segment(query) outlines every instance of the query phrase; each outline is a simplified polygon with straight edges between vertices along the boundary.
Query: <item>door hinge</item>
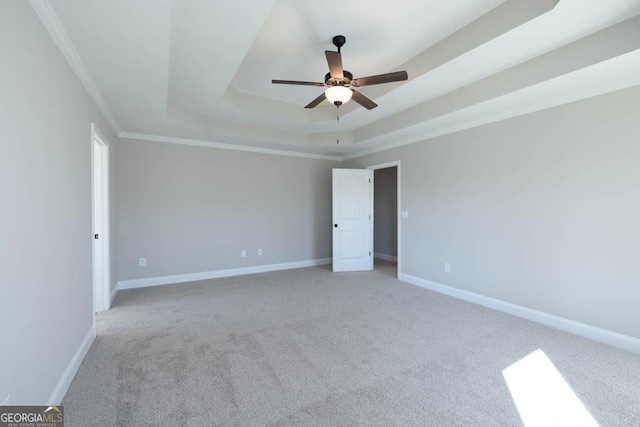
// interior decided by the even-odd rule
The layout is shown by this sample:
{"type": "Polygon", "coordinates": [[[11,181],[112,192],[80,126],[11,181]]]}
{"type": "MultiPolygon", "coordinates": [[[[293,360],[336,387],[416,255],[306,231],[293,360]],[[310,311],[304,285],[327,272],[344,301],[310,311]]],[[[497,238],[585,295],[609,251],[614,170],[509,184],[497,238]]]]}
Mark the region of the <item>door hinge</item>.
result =
{"type": "Polygon", "coordinates": [[[369,251],[369,256],[371,256],[371,251],[369,251]]]}
{"type": "Polygon", "coordinates": [[[99,239],[99,234],[95,234],[94,237],[94,239],[99,239]]]}
{"type": "Polygon", "coordinates": [[[369,215],[369,219],[371,220],[371,215],[369,215]]]}
{"type": "Polygon", "coordinates": [[[371,183],[371,178],[369,178],[369,183],[371,183]]]}

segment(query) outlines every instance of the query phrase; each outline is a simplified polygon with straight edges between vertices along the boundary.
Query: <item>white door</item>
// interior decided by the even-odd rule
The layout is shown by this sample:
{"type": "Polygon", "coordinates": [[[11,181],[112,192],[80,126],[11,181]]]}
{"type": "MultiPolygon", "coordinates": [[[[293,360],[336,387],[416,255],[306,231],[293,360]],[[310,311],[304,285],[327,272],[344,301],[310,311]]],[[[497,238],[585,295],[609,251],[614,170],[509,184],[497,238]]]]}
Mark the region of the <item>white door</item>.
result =
{"type": "Polygon", "coordinates": [[[93,199],[93,267],[94,301],[94,312],[108,310],[110,306],[110,277],[109,232],[109,153],[107,140],[99,131],[96,126],[92,124],[92,179],[93,189],[92,193],[93,199]]]}
{"type": "Polygon", "coordinates": [[[373,270],[373,171],[358,169],[333,169],[332,203],[333,209],[333,272],[373,270]]]}

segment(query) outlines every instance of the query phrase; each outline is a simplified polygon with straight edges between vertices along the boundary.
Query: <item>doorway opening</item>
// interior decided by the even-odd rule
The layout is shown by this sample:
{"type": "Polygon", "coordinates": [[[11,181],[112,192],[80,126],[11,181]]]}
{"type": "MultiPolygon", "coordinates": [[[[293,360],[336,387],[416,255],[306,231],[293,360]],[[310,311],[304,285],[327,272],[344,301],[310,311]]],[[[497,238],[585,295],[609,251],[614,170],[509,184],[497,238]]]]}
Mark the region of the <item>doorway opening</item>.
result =
{"type": "Polygon", "coordinates": [[[373,171],[374,177],[373,215],[374,221],[373,228],[374,268],[386,271],[398,278],[401,273],[401,224],[400,193],[401,189],[400,174],[400,161],[381,164],[367,167],[373,171]]]}
{"type": "Polygon", "coordinates": [[[110,265],[109,194],[109,145],[108,141],[93,122],[91,126],[92,182],[93,263],[93,312],[109,310],[111,304],[110,279],[110,265]]]}

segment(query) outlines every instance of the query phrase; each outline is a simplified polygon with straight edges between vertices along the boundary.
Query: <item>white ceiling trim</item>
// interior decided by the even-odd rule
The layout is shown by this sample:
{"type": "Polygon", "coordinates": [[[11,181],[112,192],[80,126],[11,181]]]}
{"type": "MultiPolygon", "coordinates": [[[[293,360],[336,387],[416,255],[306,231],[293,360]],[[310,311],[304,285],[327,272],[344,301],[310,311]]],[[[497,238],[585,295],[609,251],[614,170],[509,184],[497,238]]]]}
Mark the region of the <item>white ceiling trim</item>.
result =
{"type": "Polygon", "coordinates": [[[381,139],[395,139],[394,142],[367,149],[359,150],[344,156],[343,160],[357,158],[469,129],[544,110],[640,85],[640,49],[607,61],[548,80],[539,84],[504,95],[454,112],[436,119],[405,128],[380,138],[381,139]],[[556,96],[544,97],[544,93],[554,93],[556,96]],[[464,116],[468,117],[465,121],[464,116]]]}
{"type": "Polygon", "coordinates": [[[83,62],[69,38],[48,0],[29,0],[29,2],[39,17],[71,67],[115,133],[117,135],[121,132],[120,127],[110,110],[83,62]]]}
{"type": "Polygon", "coordinates": [[[271,149],[256,147],[199,140],[162,136],[143,134],[128,132],[120,132],[119,136],[120,138],[150,141],[184,145],[198,146],[212,148],[266,154],[293,157],[298,157],[325,160],[342,161],[343,157],[323,155],[283,150],[271,149]]]}
{"type": "MultiPolygon", "coordinates": [[[[556,83],[567,76],[581,75],[575,72],[499,97],[413,125],[387,133],[377,133],[357,143],[344,147],[349,153],[342,156],[323,154],[312,153],[209,141],[129,132],[122,130],[112,114],[99,90],[57,16],[49,0],[28,0],[55,42],[91,97],[103,114],[108,123],[119,137],[160,142],[285,156],[340,161],[359,157],[422,141],[443,135],[549,108],[631,86],[640,85],[640,74],[632,77],[619,75],[615,80],[615,69],[609,69],[609,74],[599,81],[590,80],[590,84],[578,89],[574,85],[572,93],[563,93],[557,88],[549,90],[556,83]],[[531,95],[532,87],[534,92],[540,90],[551,96],[543,100],[531,95]],[[495,106],[510,104],[503,112],[497,112],[495,106]],[[523,106],[519,102],[530,98],[530,104],[523,106]],[[373,144],[381,144],[375,148],[373,144]]],[[[616,63],[619,59],[634,55],[622,55],[621,57],[605,61],[601,64],[583,69],[583,73],[590,73],[592,69],[602,67],[606,64],[616,63]]],[[[322,134],[310,133],[310,139],[322,134]]],[[[640,69],[635,61],[634,70],[640,69]]],[[[200,139],[200,135],[190,135],[200,139]]],[[[634,51],[637,56],[640,51],[634,51]]]]}

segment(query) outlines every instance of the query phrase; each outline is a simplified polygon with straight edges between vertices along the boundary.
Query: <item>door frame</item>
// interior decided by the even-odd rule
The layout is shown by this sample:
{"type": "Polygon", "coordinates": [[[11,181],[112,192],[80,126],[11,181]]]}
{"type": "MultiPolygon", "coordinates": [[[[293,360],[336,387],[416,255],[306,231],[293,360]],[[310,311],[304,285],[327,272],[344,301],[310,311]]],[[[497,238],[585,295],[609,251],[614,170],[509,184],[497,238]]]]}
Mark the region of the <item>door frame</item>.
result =
{"type": "MultiPolygon", "coordinates": [[[[396,195],[397,211],[397,278],[400,278],[401,274],[401,235],[402,237],[401,228],[401,189],[401,160],[389,162],[365,167],[372,170],[383,169],[392,167],[396,167],[397,181],[397,193],[396,195]]],[[[372,239],[373,237],[373,231],[372,233],[372,239]]]]}
{"type": "Polygon", "coordinates": [[[91,127],[91,178],[92,200],[92,262],[93,284],[93,313],[110,309],[111,304],[110,255],[110,210],[109,173],[109,141],[99,129],[96,124],[92,122],[91,127]],[[102,244],[102,257],[98,257],[96,253],[96,244],[102,244]],[[100,150],[102,155],[99,162],[96,150],[100,150]],[[94,239],[94,234],[100,234],[99,239],[94,239]],[[101,186],[96,178],[100,174],[101,186]],[[102,215],[98,215],[98,208],[102,215]]]}

